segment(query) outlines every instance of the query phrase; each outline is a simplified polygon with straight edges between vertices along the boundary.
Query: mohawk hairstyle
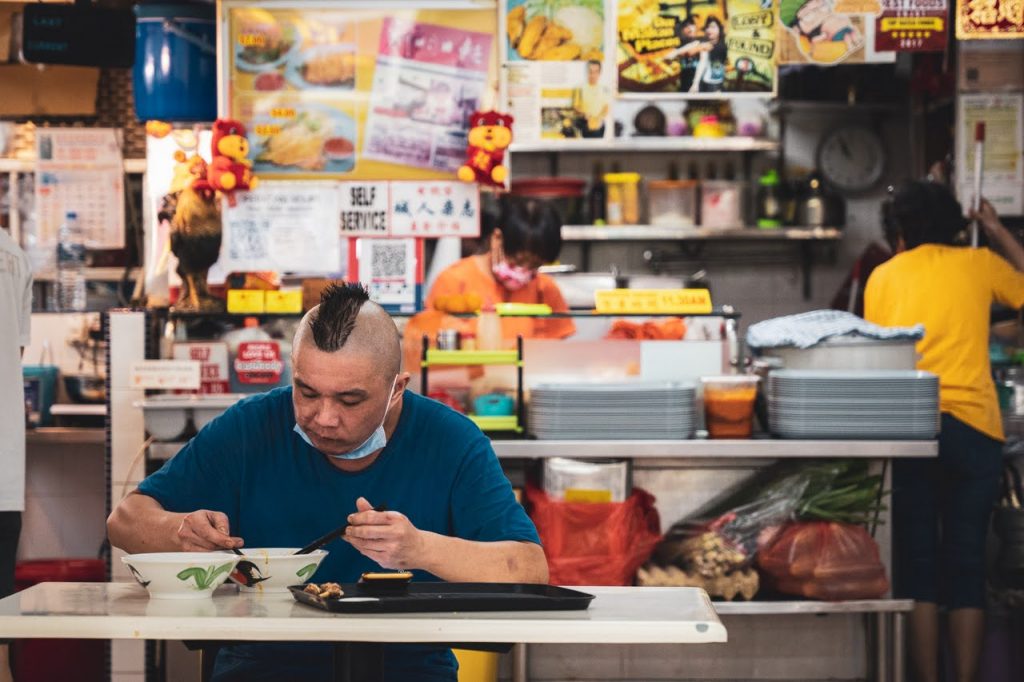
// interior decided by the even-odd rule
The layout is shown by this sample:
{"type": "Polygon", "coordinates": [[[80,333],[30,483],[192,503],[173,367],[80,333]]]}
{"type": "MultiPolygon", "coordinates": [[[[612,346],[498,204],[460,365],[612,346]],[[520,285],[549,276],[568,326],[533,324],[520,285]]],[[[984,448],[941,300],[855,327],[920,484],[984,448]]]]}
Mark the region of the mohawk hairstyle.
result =
{"type": "Polygon", "coordinates": [[[308,321],[316,347],[323,352],[336,352],[344,346],[355,326],[357,316],[361,308],[369,299],[369,294],[363,284],[352,284],[330,285],[323,291],[317,314],[308,321]]]}

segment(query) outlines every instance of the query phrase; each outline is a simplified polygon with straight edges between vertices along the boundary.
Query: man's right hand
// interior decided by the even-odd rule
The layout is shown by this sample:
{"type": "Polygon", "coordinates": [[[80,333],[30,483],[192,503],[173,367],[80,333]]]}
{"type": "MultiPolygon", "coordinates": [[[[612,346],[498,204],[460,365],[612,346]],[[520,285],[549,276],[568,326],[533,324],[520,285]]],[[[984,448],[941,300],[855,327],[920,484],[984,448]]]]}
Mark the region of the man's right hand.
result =
{"type": "Polygon", "coordinates": [[[244,542],[241,538],[230,536],[230,524],[227,516],[220,512],[208,510],[197,510],[184,516],[177,531],[177,541],[182,551],[208,551],[237,548],[243,547],[244,542]]]}

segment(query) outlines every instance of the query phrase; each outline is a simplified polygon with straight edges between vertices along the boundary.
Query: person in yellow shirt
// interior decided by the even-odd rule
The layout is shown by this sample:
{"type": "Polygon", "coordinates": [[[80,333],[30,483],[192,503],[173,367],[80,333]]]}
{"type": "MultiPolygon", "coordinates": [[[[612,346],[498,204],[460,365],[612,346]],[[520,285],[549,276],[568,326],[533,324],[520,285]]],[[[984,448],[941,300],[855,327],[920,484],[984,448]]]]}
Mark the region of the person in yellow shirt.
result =
{"type": "Polygon", "coordinates": [[[611,96],[607,87],[600,82],[602,63],[597,59],[586,62],[586,70],[587,82],[573,91],[573,107],[577,120],[577,128],[582,138],[600,138],[604,136],[606,118],[608,113],[611,96]]]}
{"type": "Polygon", "coordinates": [[[916,347],[921,357],[917,368],[939,375],[942,419],[938,459],[897,460],[893,467],[895,564],[894,585],[897,596],[917,601],[910,622],[911,656],[917,682],[939,681],[939,603],[949,609],[949,633],[957,682],[975,682],[984,633],[985,579],[985,541],[991,510],[997,500],[1002,464],[1002,424],[988,356],[990,309],[994,302],[1017,309],[1024,305],[1024,249],[1004,227],[990,204],[983,202],[977,218],[989,241],[1005,254],[1006,259],[986,248],[975,249],[955,245],[966,224],[960,205],[944,185],[916,180],[899,187],[883,210],[886,233],[897,255],[873,271],[865,290],[865,319],[884,326],[925,325],[925,336],[916,347]]]}

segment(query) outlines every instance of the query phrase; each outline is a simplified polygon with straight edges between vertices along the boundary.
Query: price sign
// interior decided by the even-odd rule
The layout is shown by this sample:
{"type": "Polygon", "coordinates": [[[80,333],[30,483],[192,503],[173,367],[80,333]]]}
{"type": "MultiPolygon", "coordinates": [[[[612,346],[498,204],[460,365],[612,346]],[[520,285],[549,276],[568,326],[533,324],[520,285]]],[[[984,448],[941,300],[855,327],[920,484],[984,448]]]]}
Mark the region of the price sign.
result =
{"type": "Polygon", "coordinates": [[[616,314],[708,314],[714,310],[708,289],[670,289],[662,290],[617,289],[595,291],[596,312],[616,314]]]}
{"type": "Polygon", "coordinates": [[[130,372],[130,381],[132,389],[188,389],[195,390],[201,388],[201,362],[190,360],[148,360],[133,362],[130,372]]]}

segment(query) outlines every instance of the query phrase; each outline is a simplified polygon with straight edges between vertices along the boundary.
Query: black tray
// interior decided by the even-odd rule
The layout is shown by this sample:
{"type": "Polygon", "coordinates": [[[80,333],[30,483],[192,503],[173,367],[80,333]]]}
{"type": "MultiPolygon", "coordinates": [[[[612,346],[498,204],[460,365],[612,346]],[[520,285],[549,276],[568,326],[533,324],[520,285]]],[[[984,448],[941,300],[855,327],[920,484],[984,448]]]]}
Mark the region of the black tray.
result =
{"type": "Polygon", "coordinates": [[[357,583],[341,584],[344,597],[324,599],[304,591],[304,585],[290,586],[290,590],[297,601],[324,610],[341,613],[402,613],[425,612],[520,611],[586,610],[595,595],[560,587],[538,584],[494,583],[458,583],[424,582],[410,584],[402,591],[373,589],[357,583]]]}

